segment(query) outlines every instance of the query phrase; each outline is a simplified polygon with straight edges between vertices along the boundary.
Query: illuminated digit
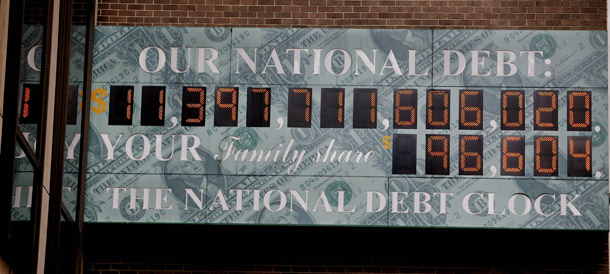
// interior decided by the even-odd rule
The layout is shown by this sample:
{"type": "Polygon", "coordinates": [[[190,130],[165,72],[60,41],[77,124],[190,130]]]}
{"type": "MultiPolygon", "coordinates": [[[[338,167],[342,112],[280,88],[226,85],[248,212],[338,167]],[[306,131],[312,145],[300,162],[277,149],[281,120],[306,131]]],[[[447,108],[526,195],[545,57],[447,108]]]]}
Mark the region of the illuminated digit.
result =
{"type": "Polygon", "coordinates": [[[503,136],[502,139],[502,166],[501,170],[503,175],[513,175],[524,176],[524,161],[525,147],[524,138],[520,136],[503,136]]]}
{"type": "Polygon", "coordinates": [[[591,131],[591,96],[590,92],[586,91],[568,91],[568,130],[573,131],[591,131]]]}
{"type": "Polygon", "coordinates": [[[247,116],[246,123],[248,127],[270,127],[270,88],[248,88],[247,116]]]}
{"type": "Polygon", "coordinates": [[[328,88],[322,88],[321,95],[321,105],[320,128],[344,128],[344,89],[328,88]]]}
{"type": "Polygon", "coordinates": [[[417,90],[411,89],[396,89],[394,92],[394,128],[417,128],[417,115],[416,111],[417,107],[417,90]]]}
{"type": "Polygon", "coordinates": [[[182,126],[205,126],[205,99],[206,91],[205,87],[183,87],[182,108],[182,126]]]}
{"type": "Polygon", "coordinates": [[[524,118],[524,91],[502,91],[502,122],[501,129],[504,130],[510,129],[523,130],[525,129],[524,118]]]}
{"type": "Polygon", "coordinates": [[[547,136],[537,136],[535,139],[535,163],[534,176],[557,176],[558,172],[557,167],[558,163],[557,152],[558,143],[557,142],[557,137],[547,136]]]}
{"type": "Polygon", "coordinates": [[[427,129],[449,129],[449,103],[450,101],[449,90],[428,90],[427,103],[427,129]]]}
{"type": "Polygon", "coordinates": [[[28,118],[30,111],[30,105],[31,91],[30,87],[25,86],[24,89],[23,99],[22,112],[22,118],[28,118]]]}
{"type": "Polygon", "coordinates": [[[427,135],[427,143],[426,166],[426,174],[440,174],[449,175],[449,135],[427,135]]]}
{"type": "Polygon", "coordinates": [[[141,125],[160,126],[164,125],[164,114],[165,92],[165,86],[143,86],[142,89],[141,114],[141,125]]]}
{"type": "MultiPolygon", "coordinates": [[[[132,125],[132,117],[133,119],[132,110],[133,112],[134,86],[111,86],[110,89],[109,118],[108,123],[110,125],[132,125]]],[[[144,115],[145,118],[149,115],[144,115]]]]}
{"type": "Polygon", "coordinates": [[[288,127],[305,127],[309,128],[311,125],[311,89],[305,88],[291,88],[289,93],[288,102],[288,127]]]}
{"type": "Polygon", "coordinates": [[[482,139],[482,135],[460,135],[460,175],[482,175],[482,164],[483,160],[482,155],[482,150],[483,144],[482,139]]]}
{"type": "Polygon", "coordinates": [[[568,177],[592,177],[592,165],[591,160],[592,156],[591,143],[591,136],[568,136],[568,177]]]}
{"type": "Polygon", "coordinates": [[[482,111],[483,93],[478,90],[461,90],[460,93],[460,129],[482,129],[482,111]]]}
{"type": "Polygon", "coordinates": [[[557,130],[557,121],[558,117],[557,112],[557,91],[536,91],[534,98],[535,119],[534,128],[536,130],[557,130]]]}
{"type": "Polygon", "coordinates": [[[237,115],[238,93],[238,89],[233,87],[218,87],[216,93],[216,100],[214,118],[214,126],[237,126],[237,115]],[[225,98],[223,101],[223,97],[225,98]]]}
{"type": "Polygon", "coordinates": [[[353,106],[353,128],[376,128],[376,114],[377,110],[376,106],[377,100],[377,89],[354,89],[353,106]]]}
{"type": "Polygon", "coordinates": [[[125,115],[128,120],[131,120],[132,118],[133,96],[133,89],[128,89],[127,92],[127,96],[126,100],[128,105],[127,106],[126,111],[126,115],[125,115]]]}

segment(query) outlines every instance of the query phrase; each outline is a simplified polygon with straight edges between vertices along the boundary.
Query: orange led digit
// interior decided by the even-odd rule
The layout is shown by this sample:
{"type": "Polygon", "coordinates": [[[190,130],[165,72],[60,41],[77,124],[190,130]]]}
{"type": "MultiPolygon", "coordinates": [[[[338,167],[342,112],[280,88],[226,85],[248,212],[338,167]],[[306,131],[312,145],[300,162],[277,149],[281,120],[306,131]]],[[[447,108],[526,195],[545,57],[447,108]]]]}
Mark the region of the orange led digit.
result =
{"type": "Polygon", "coordinates": [[[591,141],[591,136],[568,136],[568,177],[592,177],[592,165],[591,160],[592,156],[591,141]]]}
{"type": "Polygon", "coordinates": [[[216,91],[216,100],[214,116],[214,126],[230,126],[232,127],[237,126],[237,116],[238,94],[238,89],[234,87],[219,87],[216,91]]]}
{"type": "Polygon", "coordinates": [[[588,91],[568,91],[568,130],[573,131],[591,131],[591,93],[588,91]]]}
{"type": "Polygon", "coordinates": [[[449,107],[450,97],[449,90],[428,90],[427,97],[427,110],[426,129],[449,129],[449,107]]]}
{"type": "Polygon", "coordinates": [[[312,90],[309,88],[290,88],[288,96],[288,127],[302,127],[309,128],[311,125],[311,120],[312,90]]]}
{"type": "Polygon", "coordinates": [[[558,125],[557,95],[557,91],[536,91],[534,95],[534,111],[535,109],[534,118],[534,130],[558,130],[558,125]]]}
{"type": "MultiPolygon", "coordinates": [[[[133,112],[134,90],[134,86],[110,86],[110,99],[109,106],[108,125],[132,125],[133,112]]],[[[152,97],[152,101],[156,101],[156,96],[147,96],[147,101],[152,97]]],[[[147,118],[150,114],[150,113],[143,116],[141,116],[147,118]]],[[[156,113],[151,116],[156,118],[156,113]]],[[[157,87],[148,87],[152,89],[157,87]]],[[[156,112],[153,108],[153,113],[156,112]]],[[[154,107],[157,104],[153,104],[154,107]]],[[[144,124],[146,125],[146,121],[144,124]]]]}
{"type": "Polygon", "coordinates": [[[206,87],[183,87],[182,108],[182,126],[205,126],[205,105],[206,87]]]}
{"type": "Polygon", "coordinates": [[[501,130],[525,130],[524,115],[524,91],[507,91],[505,89],[502,93],[502,117],[501,130]]]}
{"type": "Polygon", "coordinates": [[[426,163],[426,174],[430,174],[449,175],[449,135],[432,135],[428,134],[426,140],[427,138],[426,163]]]}
{"type": "Polygon", "coordinates": [[[502,136],[502,161],[501,175],[509,175],[524,176],[524,164],[525,146],[524,137],[520,136],[502,136]]]}
{"type": "Polygon", "coordinates": [[[460,156],[459,175],[482,175],[483,171],[482,164],[483,164],[482,151],[483,148],[482,135],[460,135],[460,156]]]}
{"type": "Polygon", "coordinates": [[[270,127],[270,99],[271,95],[270,88],[248,88],[247,103],[246,126],[251,127],[270,127]]]}
{"type": "Polygon", "coordinates": [[[460,129],[476,129],[481,130],[483,125],[482,120],[483,96],[482,91],[476,90],[460,90],[460,129]]]}
{"type": "Polygon", "coordinates": [[[557,167],[558,165],[557,151],[558,145],[558,138],[553,136],[535,136],[535,151],[534,176],[558,176],[558,171],[557,167]]]}
{"type": "Polygon", "coordinates": [[[417,128],[417,115],[416,111],[417,107],[417,90],[411,89],[395,89],[394,92],[394,128],[417,128]]]}
{"type": "Polygon", "coordinates": [[[361,89],[355,88],[353,96],[353,128],[376,128],[377,96],[377,89],[361,89]]]}
{"type": "Polygon", "coordinates": [[[321,103],[320,128],[344,128],[344,98],[345,90],[338,88],[321,88],[321,103]]]}

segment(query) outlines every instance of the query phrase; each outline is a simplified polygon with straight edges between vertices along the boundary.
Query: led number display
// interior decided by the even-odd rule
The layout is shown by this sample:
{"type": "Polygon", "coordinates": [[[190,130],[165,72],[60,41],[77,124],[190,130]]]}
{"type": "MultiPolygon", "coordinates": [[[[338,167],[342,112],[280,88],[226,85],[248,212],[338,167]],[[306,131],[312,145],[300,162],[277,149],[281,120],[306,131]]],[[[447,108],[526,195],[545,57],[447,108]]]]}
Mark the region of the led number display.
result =
{"type": "Polygon", "coordinates": [[[395,89],[393,98],[394,98],[393,104],[394,108],[393,114],[394,128],[403,129],[408,129],[417,128],[417,90],[413,89],[395,89]]]}
{"type": "Polygon", "coordinates": [[[237,109],[238,105],[238,88],[230,87],[220,87],[216,89],[215,109],[214,114],[214,126],[221,126],[236,127],[238,122],[238,113],[237,109]]]}

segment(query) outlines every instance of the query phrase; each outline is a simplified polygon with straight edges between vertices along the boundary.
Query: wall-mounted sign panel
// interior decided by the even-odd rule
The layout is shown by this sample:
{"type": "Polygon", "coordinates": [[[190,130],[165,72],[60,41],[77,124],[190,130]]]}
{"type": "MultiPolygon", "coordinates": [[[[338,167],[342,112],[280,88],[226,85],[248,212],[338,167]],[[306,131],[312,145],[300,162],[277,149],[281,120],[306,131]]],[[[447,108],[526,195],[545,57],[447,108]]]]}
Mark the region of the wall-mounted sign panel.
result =
{"type": "Polygon", "coordinates": [[[608,230],[608,153],[607,32],[459,30],[270,29],[226,28],[99,27],[95,30],[91,125],[87,188],[87,217],[90,222],[127,222],[445,227],[570,229],[608,230]]]}

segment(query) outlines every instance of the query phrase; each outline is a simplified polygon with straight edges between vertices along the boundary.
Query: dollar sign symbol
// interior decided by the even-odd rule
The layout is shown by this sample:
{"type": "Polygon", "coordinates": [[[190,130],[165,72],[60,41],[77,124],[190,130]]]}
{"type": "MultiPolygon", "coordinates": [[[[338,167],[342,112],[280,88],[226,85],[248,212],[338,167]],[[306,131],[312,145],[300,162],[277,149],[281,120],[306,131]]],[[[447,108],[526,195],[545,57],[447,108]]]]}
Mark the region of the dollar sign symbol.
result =
{"type": "Polygon", "coordinates": [[[107,108],[107,104],[102,98],[102,96],[108,96],[108,92],[100,87],[93,91],[92,101],[98,104],[96,105],[98,106],[92,106],[92,110],[98,114],[98,115],[105,111],[107,108]]]}
{"type": "Polygon", "coordinates": [[[383,137],[382,142],[384,143],[383,146],[384,149],[389,149],[391,146],[391,142],[390,144],[391,137],[387,135],[383,137]]]}

